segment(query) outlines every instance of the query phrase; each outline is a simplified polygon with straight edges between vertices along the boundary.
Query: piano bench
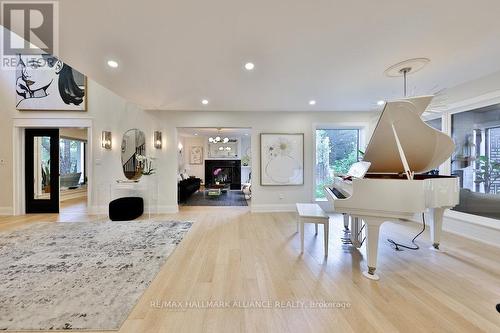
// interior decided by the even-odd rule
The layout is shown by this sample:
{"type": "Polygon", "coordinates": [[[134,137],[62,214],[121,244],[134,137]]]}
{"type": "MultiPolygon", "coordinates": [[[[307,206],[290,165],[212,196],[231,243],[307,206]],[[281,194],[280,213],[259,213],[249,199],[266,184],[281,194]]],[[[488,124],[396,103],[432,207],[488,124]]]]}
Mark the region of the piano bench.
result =
{"type": "Polygon", "coordinates": [[[301,253],[305,252],[304,251],[304,223],[314,223],[315,227],[316,235],[318,232],[318,223],[323,224],[324,228],[324,243],[325,257],[328,256],[328,250],[329,228],[329,216],[323,211],[319,205],[311,203],[296,203],[297,215],[297,231],[299,231],[299,225],[300,227],[301,249],[301,253]]]}

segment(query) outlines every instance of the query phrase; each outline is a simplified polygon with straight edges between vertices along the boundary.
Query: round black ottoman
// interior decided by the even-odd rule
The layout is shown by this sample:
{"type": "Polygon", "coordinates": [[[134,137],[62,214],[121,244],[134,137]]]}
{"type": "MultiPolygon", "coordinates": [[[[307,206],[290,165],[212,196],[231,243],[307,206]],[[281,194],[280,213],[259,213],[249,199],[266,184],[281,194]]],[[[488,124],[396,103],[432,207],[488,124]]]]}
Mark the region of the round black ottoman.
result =
{"type": "Polygon", "coordinates": [[[115,221],[126,221],[133,220],[139,217],[143,214],[144,210],[144,201],[142,197],[124,197],[113,200],[109,204],[109,216],[110,220],[115,221]]]}

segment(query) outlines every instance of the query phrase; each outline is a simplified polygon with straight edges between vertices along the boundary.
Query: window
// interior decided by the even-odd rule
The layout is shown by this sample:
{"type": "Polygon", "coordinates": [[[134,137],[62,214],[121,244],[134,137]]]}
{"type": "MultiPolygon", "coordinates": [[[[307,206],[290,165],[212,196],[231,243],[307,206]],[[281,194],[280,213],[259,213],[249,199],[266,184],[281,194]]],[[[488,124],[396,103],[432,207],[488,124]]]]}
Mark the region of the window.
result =
{"type": "Polygon", "coordinates": [[[76,174],[80,173],[79,183],[84,183],[85,181],[85,147],[85,143],[84,141],[66,138],[60,138],[60,174],[63,175],[76,174]]]}
{"type": "Polygon", "coordinates": [[[352,164],[358,161],[359,157],[359,129],[316,129],[316,154],[315,177],[315,199],[325,198],[323,186],[333,183],[334,174],[342,173],[346,173],[352,164]]]}
{"type": "Polygon", "coordinates": [[[441,117],[425,121],[429,126],[440,131],[442,131],[442,119],[441,117]]]}
{"type": "Polygon", "coordinates": [[[460,178],[460,203],[454,210],[482,216],[500,219],[500,104],[470,111],[453,114],[451,119],[452,127],[452,137],[455,143],[455,151],[452,156],[452,161],[451,165],[452,173],[460,178]]]}

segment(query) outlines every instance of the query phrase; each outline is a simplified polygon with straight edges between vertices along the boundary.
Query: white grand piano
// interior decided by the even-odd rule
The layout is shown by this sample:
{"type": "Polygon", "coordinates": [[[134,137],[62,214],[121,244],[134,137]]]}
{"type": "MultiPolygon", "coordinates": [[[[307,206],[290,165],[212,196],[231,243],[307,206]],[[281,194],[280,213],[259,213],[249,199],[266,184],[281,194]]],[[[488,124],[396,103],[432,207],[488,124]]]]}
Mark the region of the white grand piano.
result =
{"type": "Polygon", "coordinates": [[[459,201],[459,185],[457,177],[423,174],[429,171],[436,169],[449,158],[454,150],[454,143],[449,136],[428,126],[420,117],[432,99],[432,95],[387,102],[364,154],[365,164],[353,166],[354,172],[346,177],[336,177],[334,184],[325,187],[326,196],[336,212],[344,214],[344,223],[351,221],[351,240],[353,245],[358,247],[362,245],[361,228],[365,228],[366,238],[366,251],[368,270],[362,273],[369,279],[378,280],[379,276],[375,272],[376,268],[380,226],[385,222],[412,219],[416,214],[429,212],[432,217],[431,226],[431,236],[434,249],[439,250],[440,237],[444,211],[457,205],[459,201]],[[364,176],[357,175],[364,166],[369,170],[364,176]]]}

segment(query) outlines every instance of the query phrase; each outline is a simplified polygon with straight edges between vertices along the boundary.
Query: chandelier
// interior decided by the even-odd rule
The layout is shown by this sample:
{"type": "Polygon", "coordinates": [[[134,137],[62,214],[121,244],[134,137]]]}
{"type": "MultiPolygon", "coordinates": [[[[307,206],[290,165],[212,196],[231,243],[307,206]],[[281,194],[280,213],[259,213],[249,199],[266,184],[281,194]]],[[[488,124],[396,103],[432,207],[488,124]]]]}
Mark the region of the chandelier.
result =
{"type": "Polygon", "coordinates": [[[211,143],[221,143],[219,142],[225,143],[229,142],[229,138],[227,137],[221,138],[220,134],[221,128],[219,128],[217,129],[218,133],[216,137],[209,137],[208,140],[211,143]]]}

